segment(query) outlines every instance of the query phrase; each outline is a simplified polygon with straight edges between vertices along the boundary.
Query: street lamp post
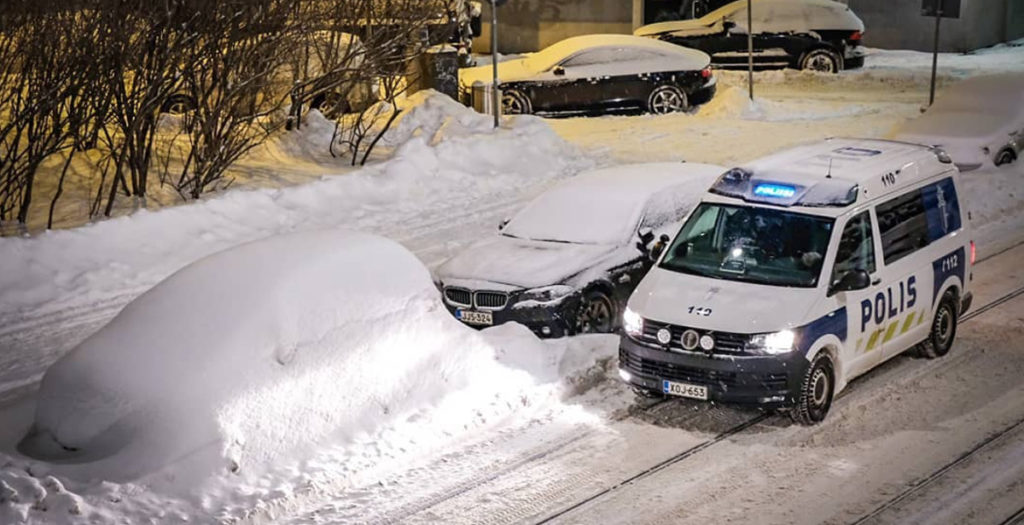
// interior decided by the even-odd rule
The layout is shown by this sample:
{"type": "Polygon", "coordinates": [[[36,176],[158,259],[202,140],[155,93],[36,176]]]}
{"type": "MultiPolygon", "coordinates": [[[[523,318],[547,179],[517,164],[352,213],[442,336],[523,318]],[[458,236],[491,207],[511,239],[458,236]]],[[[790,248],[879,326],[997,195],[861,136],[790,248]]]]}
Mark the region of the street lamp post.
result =
{"type": "Polygon", "coordinates": [[[491,40],[492,62],[492,78],[491,103],[494,122],[494,127],[498,128],[500,124],[500,104],[499,87],[498,64],[498,39],[497,35],[498,29],[498,24],[497,9],[499,4],[499,0],[491,0],[491,40]]]}

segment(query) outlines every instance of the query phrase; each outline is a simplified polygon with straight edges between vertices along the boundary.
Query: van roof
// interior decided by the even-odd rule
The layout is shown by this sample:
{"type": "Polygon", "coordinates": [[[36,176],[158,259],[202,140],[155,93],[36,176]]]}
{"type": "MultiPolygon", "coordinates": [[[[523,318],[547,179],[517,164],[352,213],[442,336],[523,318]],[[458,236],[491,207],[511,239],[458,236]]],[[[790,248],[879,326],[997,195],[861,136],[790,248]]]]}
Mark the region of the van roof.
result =
{"type": "Polygon", "coordinates": [[[951,160],[942,150],[932,147],[908,143],[876,139],[855,139],[835,138],[786,150],[758,159],[727,172],[712,187],[710,191],[724,196],[758,203],[788,207],[807,207],[830,208],[838,215],[849,206],[896,192],[905,187],[952,169],[951,160]]]}

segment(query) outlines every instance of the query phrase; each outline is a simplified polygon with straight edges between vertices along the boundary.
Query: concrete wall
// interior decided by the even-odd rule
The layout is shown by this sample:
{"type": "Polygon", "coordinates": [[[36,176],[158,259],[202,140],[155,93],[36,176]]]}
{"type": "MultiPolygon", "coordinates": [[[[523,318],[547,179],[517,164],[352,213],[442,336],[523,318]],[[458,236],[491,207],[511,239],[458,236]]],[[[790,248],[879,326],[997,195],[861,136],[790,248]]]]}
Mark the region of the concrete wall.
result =
{"type": "MultiPolygon", "coordinates": [[[[569,36],[593,33],[630,33],[643,19],[643,0],[509,0],[499,11],[499,52],[512,53],[535,51],[569,36]]],[[[961,19],[942,19],[940,34],[940,50],[962,52],[1024,37],[1024,0],[961,0],[961,19]]],[[[913,49],[927,51],[932,49],[934,34],[934,18],[920,16],[922,0],[838,0],[848,4],[864,20],[866,27],[864,42],[868,46],[892,49],[913,49]]],[[[490,2],[483,1],[484,16],[483,35],[474,41],[474,52],[490,52],[490,2]]]]}
{"type": "MultiPolygon", "coordinates": [[[[498,9],[498,47],[500,53],[514,53],[535,51],[570,36],[598,33],[630,33],[632,29],[633,6],[631,0],[510,0],[498,9]]],[[[485,1],[483,5],[483,34],[474,41],[474,52],[490,52],[490,22],[491,16],[489,2],[485,1]]]]}
{"type": "MultiPolygon", "coordinates": [[[[1023,15],[1017,14],[1024,9],[1024,0],[961,0],[960,19],[942,19],[940,29],[940,51],[964,52],[988,46],[1014,38],[1024,30],[1024,22],[1019,20],[1023,15]],[[1017,19],[1012,21],[1011,15],[1017,19]]],[[[866,28],[864,43],[869,46],[892,49],[909,49],[930,51],[933,46],[935,23],[934,18],[921,16],[922,0],[847,0],[850,7],[864,20],[866,28]]]]}

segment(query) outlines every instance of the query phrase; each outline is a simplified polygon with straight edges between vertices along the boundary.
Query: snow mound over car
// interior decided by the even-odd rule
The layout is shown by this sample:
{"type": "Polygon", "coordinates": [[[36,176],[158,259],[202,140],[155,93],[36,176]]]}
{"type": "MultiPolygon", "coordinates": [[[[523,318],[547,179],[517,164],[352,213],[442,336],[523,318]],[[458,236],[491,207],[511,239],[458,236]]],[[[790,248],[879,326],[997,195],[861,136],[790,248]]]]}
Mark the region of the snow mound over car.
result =
{"type": "Polygon", "coordinates": [[[216,472],[242,472],[296,450],[325,442],[343,443],[438,402],[455,391],[493,397],[534,384],[531,373],[500,364],[491,345],[480,334],[459,324],[444,310],[427,270],[411,253],[392,241],[366,234],[322,231],[287,235],[244,245],[200,260],[179,271],[128,305],[116,318],[48,369],[41,384],[33,428],[19,446],[23,452],[38,458],[66,464],[68,474],[119,481],[170,469],[174,485],[184,487],[216,472]]]}

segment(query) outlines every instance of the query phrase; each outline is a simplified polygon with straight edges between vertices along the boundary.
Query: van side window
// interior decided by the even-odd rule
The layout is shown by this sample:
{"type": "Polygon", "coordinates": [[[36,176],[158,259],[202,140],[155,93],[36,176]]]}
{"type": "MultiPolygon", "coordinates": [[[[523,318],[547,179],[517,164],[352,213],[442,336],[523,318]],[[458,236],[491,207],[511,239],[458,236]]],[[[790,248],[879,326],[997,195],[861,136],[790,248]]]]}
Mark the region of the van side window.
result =
{"type": "Polygon", "coordinates": [[[868,212],[864,212],[852,218],[847,222],[840,239],[831,280],[833,283],[842,277],[847,272],[857,269],[862,269],[871,274],[875,272],[875,255],[871,220],[868,212]]]}
{"type": "Polygon", "coordinates": [[[960,229],[961,225],[960,209],[958,199],[952,179],[948,178],[921,189],[927,218],[929,235],[929,240],[934,241],[960,229]]]}
{"type": "Polygon", "coordinates": [[[926,210],[922,196],[922,190],[918,189],[906,193],[877,206],[876,213],[878,220],[885,264],[891,264],[921,248],[926,247],[930,241],[928,221],[926,215],[926,210]]]}

